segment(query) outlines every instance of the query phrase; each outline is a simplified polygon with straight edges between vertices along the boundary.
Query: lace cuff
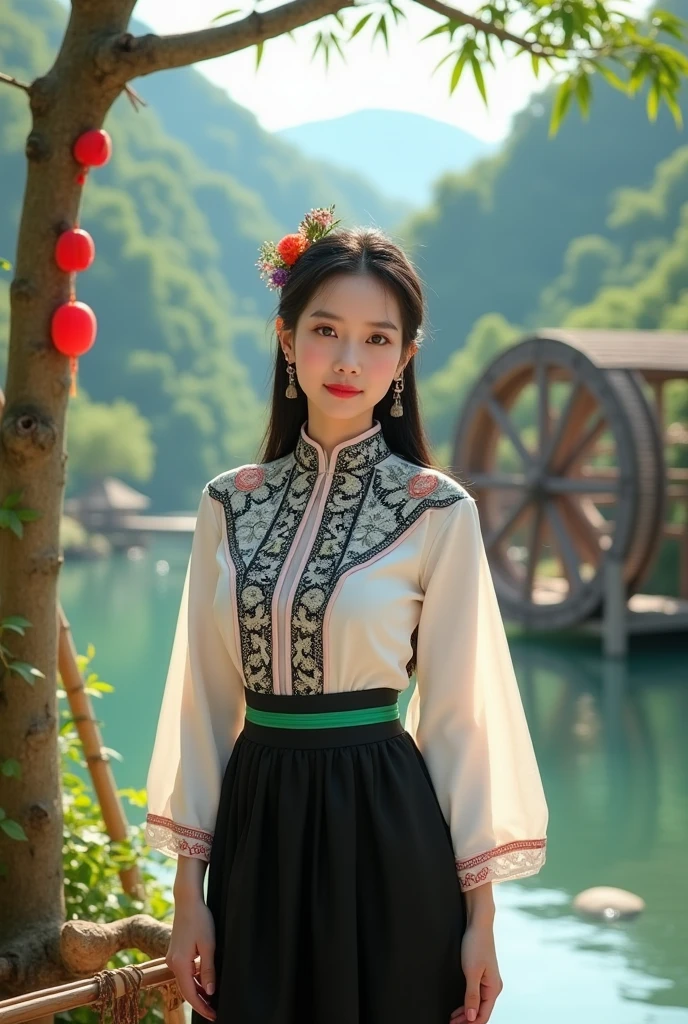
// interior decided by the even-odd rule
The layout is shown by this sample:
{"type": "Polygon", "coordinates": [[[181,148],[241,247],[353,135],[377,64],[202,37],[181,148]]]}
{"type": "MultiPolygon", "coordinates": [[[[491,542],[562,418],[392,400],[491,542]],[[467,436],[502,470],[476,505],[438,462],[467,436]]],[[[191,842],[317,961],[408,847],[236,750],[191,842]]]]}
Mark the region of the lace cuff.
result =
{"type": "Polygon", "coordinates": [[[456,860],[456,867],[462,891],[466,891],[487,882],[498,882],[520,878],[536,874],[545,863],[546,849],[546,838],[529,840],[514,841],[502,845],[465,860],[456,860]]]}
{"type": "Polygon", "coordinates": [[[146,839],[150,847],[161,851],[169,856],[175,857],[180,854],[209,862],[213,837],[211,833],[182,825],[170,819],[149,813],[146,819],[146,839]]]}

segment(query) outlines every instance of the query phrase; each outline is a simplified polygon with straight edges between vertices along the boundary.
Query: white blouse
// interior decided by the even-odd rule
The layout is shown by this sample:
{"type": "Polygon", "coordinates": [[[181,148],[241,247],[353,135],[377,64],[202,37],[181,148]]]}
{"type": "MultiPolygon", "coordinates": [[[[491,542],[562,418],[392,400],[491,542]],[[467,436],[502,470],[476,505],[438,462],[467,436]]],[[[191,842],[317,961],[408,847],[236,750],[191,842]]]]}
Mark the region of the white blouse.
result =
{"type": "Polygon", "coordinates": [[[476,502],[451,476],[421,468],[390,451],[377,420],[370,429],[336,446],[329,458],[303,425],[294,451],[271,463],[246,465],[221,474],[203,487],[148,776],[147,838],[150,846],[173,856],[180,854],[209,860],[223,774],[245,717],[245,689],[287,695],[389,687],[403,691],[411,684],[411,662],[416,655],[416,687],[409,702],[405,725],[422,753],[451,833],[458,876],[463,889],[534,874],[544,865],[548,810],[483,544],[476,502]]]}

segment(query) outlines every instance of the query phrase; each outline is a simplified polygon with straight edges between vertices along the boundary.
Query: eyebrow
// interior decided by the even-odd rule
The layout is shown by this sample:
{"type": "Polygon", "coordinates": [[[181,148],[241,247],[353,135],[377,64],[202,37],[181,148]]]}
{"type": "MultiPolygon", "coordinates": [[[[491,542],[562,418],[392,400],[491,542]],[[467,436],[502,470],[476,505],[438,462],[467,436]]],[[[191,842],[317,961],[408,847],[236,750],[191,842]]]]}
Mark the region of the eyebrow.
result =
{"type": "MultiPolygon", "coordinates": [[[[322,317],[342,322],[343,318],[326,310],[317,310],[310,314],[311,317],[322,317]]],[[[398,327],[391,321],[384,320],[382,321],[368,322],[367,326],[370,326],[398,331],[398,327]]]]}

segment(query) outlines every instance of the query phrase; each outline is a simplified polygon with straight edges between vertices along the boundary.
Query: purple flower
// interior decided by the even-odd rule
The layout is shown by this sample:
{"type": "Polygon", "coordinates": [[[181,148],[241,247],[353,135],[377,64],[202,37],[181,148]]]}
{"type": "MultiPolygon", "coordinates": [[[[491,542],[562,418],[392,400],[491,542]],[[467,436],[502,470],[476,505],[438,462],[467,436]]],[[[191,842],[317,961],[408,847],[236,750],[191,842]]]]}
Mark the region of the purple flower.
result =
{"type": "Polygon", "coordinates": [[[289,275],[288,269],[282,268],[278,268],[273,270],[270,276],[270,282],[272,287],[279,288],[283,287],[287,282],[289,275]]]}

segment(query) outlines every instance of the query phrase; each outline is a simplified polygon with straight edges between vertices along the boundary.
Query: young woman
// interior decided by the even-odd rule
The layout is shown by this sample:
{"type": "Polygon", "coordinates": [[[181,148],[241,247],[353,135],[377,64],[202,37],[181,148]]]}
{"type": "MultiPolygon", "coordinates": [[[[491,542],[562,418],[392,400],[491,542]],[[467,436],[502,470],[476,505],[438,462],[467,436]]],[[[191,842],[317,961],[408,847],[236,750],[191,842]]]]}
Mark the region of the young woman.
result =
{"type": "Polygon", "coordinates": [[[219,474],[203,488],[148,780],[149,845],[178,858],[173,931],[167,958],[197,1024],[203,1019],[233,1024],[486,1024],[502,986],[495,953],[493,883],[535,874],[545,861],[547,807],[480,533],[476,502],[455,479],[434,466],[421,425],[414,368],[424,314],[423,292],[416,271],[400,247],[376,229],[336,230],[332,209],[310,211],[295,234],[261,248],[260,268],[280,294],[272,407],[261,460],[219,474]],[[415,673],[416,684],[402,725],[397,701],[415,673]],[[208,862],[207,901],[202,888],[208,862]],[[200,981],[193,972],[200,953],[200,981]]]}

